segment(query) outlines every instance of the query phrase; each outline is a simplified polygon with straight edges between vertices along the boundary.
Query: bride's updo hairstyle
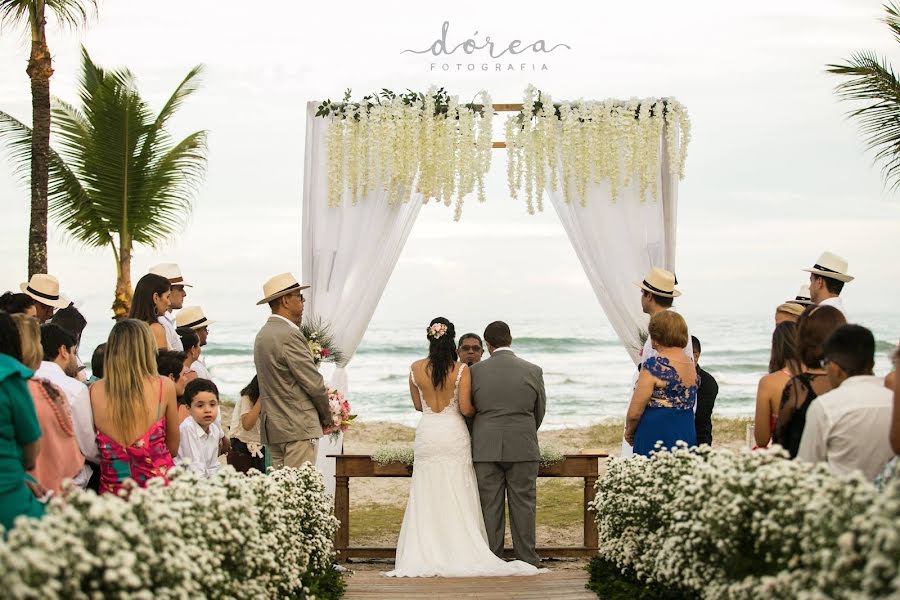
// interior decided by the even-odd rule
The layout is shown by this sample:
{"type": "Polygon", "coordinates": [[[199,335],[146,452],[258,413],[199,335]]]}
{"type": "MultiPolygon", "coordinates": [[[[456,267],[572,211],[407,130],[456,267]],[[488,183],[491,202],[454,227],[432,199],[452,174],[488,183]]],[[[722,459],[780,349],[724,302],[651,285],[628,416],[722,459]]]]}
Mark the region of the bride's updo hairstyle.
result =
{"type": "Polygon", "coordinates": [[[432,320],[426,331],[429,342],[429,352],[428,356],[431,380],[435,388],[443,388],[444,383],[458,358],[455,341],[455,328],[453,323],[441,316],[432,320]]]}

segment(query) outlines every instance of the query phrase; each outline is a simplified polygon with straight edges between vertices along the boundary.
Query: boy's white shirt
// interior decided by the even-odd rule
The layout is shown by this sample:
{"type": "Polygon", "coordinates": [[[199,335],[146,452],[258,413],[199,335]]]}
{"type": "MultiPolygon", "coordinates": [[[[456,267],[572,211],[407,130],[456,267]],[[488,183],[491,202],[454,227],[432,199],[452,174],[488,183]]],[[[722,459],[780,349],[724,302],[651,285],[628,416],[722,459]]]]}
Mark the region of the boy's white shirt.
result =
{"type": "Polygon", "coordinates": [[[180,425],[180,444],[176,464],[183,465],[188,469],[196,472],[207,478],[214,476],[218,471],[220,467],[218,459],[220,441],[225,435],[221,426],[216,421],[209,425],[209,431],[205,432],[192,416],[188,416],[180,425]]]}

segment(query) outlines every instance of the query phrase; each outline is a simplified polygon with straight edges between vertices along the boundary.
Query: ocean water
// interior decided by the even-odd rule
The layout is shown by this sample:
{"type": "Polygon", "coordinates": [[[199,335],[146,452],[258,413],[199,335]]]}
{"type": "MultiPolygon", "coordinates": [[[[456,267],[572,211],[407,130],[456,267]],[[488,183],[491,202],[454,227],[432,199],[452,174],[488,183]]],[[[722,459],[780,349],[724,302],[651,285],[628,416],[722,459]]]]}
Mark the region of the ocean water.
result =
{"type": "MultiPolygon", "coordinates": [[[[607,322],[570,316],[527,320],[509,320],[514,338],[513,349],[521,357],[543,367],[548,400],[544,428],[558,428],[585,425],[609,418],[623,418],[627,407],[635,367],[607,322]]],[[[425,355],[427,347],[421,324],[393,320],[372,322],[348,368],[349,396],[353,410],[363,420],[384,420],[414,425],[420,415],[413,410],[408,390],[407,378],[410,364],[425,355]]],[[[700,339],[704,349],[699,363],[717,379],[719,388],[715,414],[752,416],[757,382],[767,369],[772,326],[771,315],[765,315],[689,318],[690,331],[700,339]]],[[[223,395],[233,400],[254,375],[252,347],[254,337],[262,324],[262,320],[246,323],[216,323],[211,331],[209,344],[203,349],[205,360],[223,395]]],[[[876,373],[884,376],[890,369],[890,356],[900,336],[900,319],[892,315],[858,315],[858,321],[874,330],[877,339],[876,373]]],[[[92,340],[84,339],[83,359],[89,359],[92,340]]],[[[325,364],[321,369],[327,380],[334,366],[325,364]]]]}

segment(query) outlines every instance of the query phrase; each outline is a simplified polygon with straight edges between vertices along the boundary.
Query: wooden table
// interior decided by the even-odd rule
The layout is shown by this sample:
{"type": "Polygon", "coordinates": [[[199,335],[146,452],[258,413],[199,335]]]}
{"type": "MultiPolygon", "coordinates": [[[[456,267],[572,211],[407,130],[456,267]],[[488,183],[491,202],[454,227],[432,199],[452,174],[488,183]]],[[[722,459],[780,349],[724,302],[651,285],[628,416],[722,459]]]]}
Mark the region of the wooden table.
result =
{"type": "MultiPolygon", "coordinates": [[[[352,477],[411,477],[414,467],[400,463],[381,465],[373,461],[371,455],[357,455],[339,454],[328,456],[336,459],[335,515],[340,522],[335,541],[335,548],[342,558],[395,558],[396,547],[350,547],[350,505],[349,482],[352,477]]],[[[550,466],[540,468],[539,477],[575,477],[584,479],[583,512],[583,545],[572,547],[539,547],[535,550],[543,557],[589,557],[597,554],[598,542],[598,533],[589,504],[595,496],[594,488],[599,472],[599,459],[609,455],[601,453],[566,455],[563,461],[550,466]]],[[[505,548],[506,557],[513,557],[512,548],[505,548]]]]}

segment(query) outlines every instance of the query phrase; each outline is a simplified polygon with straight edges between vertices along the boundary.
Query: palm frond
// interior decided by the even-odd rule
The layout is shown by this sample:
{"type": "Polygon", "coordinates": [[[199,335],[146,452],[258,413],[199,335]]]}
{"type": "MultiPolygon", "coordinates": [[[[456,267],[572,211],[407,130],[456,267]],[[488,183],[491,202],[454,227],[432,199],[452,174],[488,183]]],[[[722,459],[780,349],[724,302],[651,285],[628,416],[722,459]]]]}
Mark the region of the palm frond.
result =
{"type": "Polygon", "coordinates": [[[891,3],[883,5],[884,10],[886,11],[887,15],[883,20],[893,32],[895,41],[900,42],[900,6],[895,2],[891,2],[891,3]]]}
{"type": "Polygon", "coordinates": [[[0,111],[0,145],[6,149],[6,153],[13,166],[15,177],[26,186],[30,183],[31,155],[32,150],[31,141],[32,137],[31,128],[7,113],[0,111]]]}
{"type": "Polygon", "coordinates": [[[76,29],[88,23],[92,17],[97,14],[98,4],[98,0],[45,0],[45,7],[50,10],[61,25],[70,27],[76,29]]]}
{"type": "MultiPolygon", "coordinates": [[[[857,121],[863,134],[868,149],[876,151],[875,160],[882,163],[882,174],[888,186],[893,190],[900,188],[900,165],[895,158],[900,155],[900,80],[886,59],[868,51],[860,51],[853,54],[847,63],[828,65],[827,72],[850,78],[836,86],[836,92],[842,100],[867,103],[861,107],[850,112],[849,117],[857,121]]],[[[900,29],[900,20],[896,24],[900,29]]]]}

